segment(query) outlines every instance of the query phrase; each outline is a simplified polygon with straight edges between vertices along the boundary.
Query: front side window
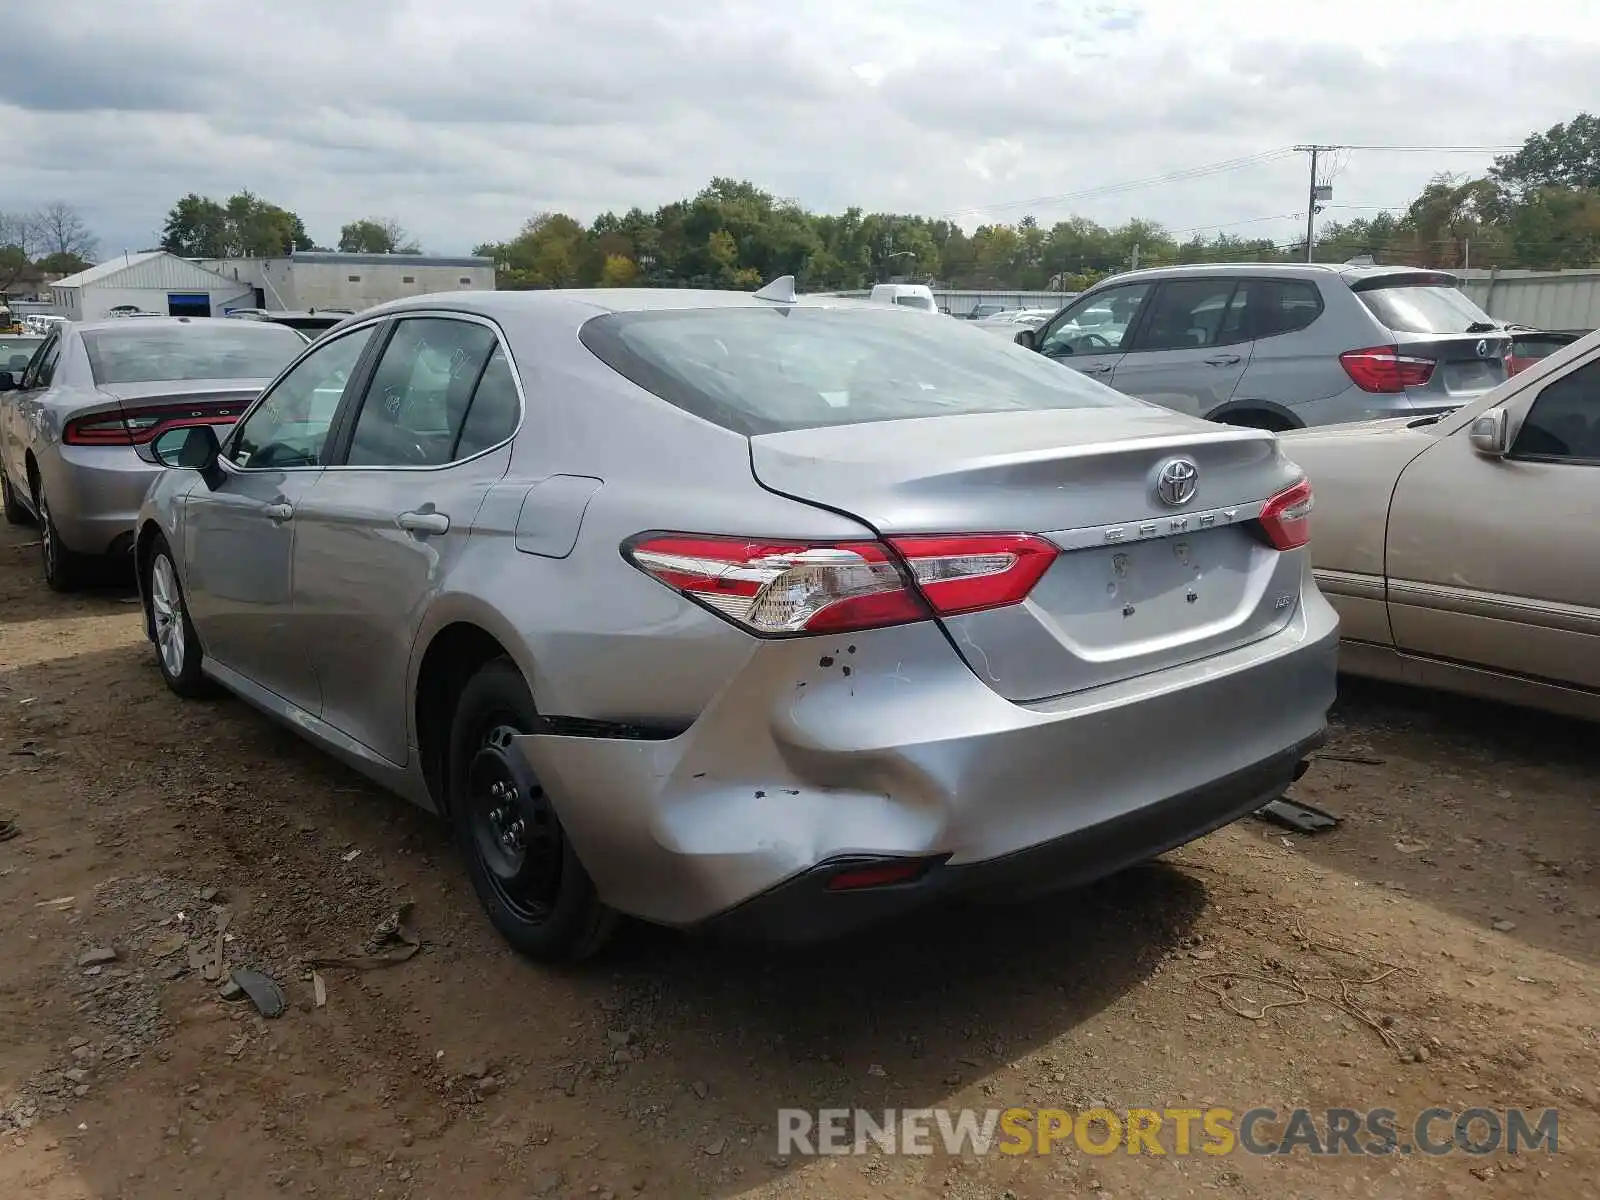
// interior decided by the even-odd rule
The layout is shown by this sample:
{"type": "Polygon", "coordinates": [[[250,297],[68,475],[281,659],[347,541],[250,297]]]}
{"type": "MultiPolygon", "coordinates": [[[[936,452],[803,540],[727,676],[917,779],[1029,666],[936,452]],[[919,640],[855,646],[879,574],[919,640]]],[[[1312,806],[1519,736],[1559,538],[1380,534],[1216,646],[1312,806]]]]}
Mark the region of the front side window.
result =
{"type": "Polygon", "coordinates": [[[1111,288],[1090,297],[1065,311],[1044,335],[1039,345],[1040,352],[1050,357],[1103,353],[1120,349],[1150,289],[1150,284],[1140,283],[1111,288]]]}
{"type": "Polygon", "coordinates": [[[305,340],[289,329],[267,323],[208,319],[187,324],[151,324],[129,321],[124,328],[86,330],[82,335],[96,385],[110,385],[173,381],[272,379],[305,347],[305,340]]]}
{"type": "Polygon", "coordinates": [[[597,357],[633,383],[706,420],[749,436],[779,431],[952,415],[1055,409],[1099,408],[1138,403],[982,330],[909,319],[888,309],[799,307],[639,310],[593,318],[580,329],[580,340],[597,357]]]}
{"type": "Polygon", "coordinates": [[[263,469],[321,466],[328,437],[345,388],[375,327],[369,325],[322,344],[301,360],[243,420],[230,440],[225,454],[240,468],[263,469]]]}
{"type": "Polygon", "coordinates": [[[1518,432],[1512,452],[1512,457],[1562,461],[1577,461],[1593,464],[1600,463],[1600,360],[1595,360],[1548,383],[1541,389],[1518,432]]]}
{"type": "Polygon", "coordinates": [[[476,322],[445,318],[414,318],[400,321],[382,354],[365,394],[345,462],[352,466],[439,466],[451,461],[476,387],[498,342],[492,329],[476,322]]]}

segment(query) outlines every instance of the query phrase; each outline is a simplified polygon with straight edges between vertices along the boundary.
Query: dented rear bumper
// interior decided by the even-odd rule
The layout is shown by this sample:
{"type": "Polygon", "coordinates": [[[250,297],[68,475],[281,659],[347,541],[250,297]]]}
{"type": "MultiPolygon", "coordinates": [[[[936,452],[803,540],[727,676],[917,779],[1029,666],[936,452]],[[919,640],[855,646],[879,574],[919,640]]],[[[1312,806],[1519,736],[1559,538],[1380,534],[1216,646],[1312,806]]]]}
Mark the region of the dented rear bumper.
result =
{"type": "Polygon", "coordinates": [[[1009,702],[971,672],[934,622],[851,635],[763,643],[743,670],[685,733],[659,742],[529,734],[516,743],[551,794],[569,837],[606,903],[624,912],[671,926],[704,925],[792,940],[833,934],[956,891],[1042,889],[1078,885],[1179,845],[1251,811],[1287,787],[1303,754],[1320,738],[1334,694],[1338,619],[1310,585],[1289,625],[1265,640],[1199,661],[1034,705],[1009,702]],[[839,864],[897,857],[930,858],[930,867],[914,883],[830,893],[826,883],[839,864]]]}

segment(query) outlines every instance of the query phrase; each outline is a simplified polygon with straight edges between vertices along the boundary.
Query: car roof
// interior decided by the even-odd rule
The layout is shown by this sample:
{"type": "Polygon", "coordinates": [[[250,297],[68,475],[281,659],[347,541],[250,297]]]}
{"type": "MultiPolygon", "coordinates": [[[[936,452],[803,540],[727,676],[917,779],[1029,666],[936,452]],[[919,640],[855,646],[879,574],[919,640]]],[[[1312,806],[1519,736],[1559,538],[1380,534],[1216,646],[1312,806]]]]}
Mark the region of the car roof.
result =
{"type": "Polygon", "coordinates": [[[1154,281],[1177,278],[1229,277],[1233,276],[1303,278],[1318,276],[1334,276],[1349,282],[1384,276],[1438,275],[1455,285],[1460,281],[1448,271],[1406,266],[1339,263],[1302,263],[1260,262],[1256,263],[1199,263],[1149,268],[1109,276],[1095,284],[1092,290],[1097,291],[1109,284],[1145,280],[1154,281]]]}
{"type": "Polygon", "coordinates": [[[853,298],[799,295],[793,303],[761,299],[753,292],[691,289],[641,289],[609,288],[512,291],[469,291],[426,294],[388,302],[362,311],[358,318],[423,309],[448,310],[477,314],[498,320],[522,320],[532,316],[564,317],[581,323],[593,317],[613,313],[677,310],[683,311],[728,308],[802,308],[863,310],[874,313],[888,311],[884,305],[853,298]]]}

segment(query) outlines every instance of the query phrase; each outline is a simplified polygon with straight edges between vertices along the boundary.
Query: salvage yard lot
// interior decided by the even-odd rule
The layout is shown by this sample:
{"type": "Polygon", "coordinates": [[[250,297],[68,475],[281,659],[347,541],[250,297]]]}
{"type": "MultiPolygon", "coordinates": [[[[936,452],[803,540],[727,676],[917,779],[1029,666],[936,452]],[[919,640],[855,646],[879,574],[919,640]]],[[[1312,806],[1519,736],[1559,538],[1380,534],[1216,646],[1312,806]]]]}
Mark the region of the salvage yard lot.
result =
{"type": "Polygon", "coordinates": [[[0,811],[21,833],[0,845],[0,1195],[55,1200],[110,1197],[951,1196],[1590,1196],[1600,1175],[1600,742],[1594,727],[1419,693],[1352,685],[1337,712],[1332,741],[1293,795],[1346,817],[1337,831],[1305,838],[1251,820],[1088,891],[1020,908],[943,910],[805,954],[722,946],[637,927],[585,968],[554,971],[517,960],[484,921],[442,824],[381,793],[235,701],[182,704],[163,688],[126,592],[59,598],[42,589],[29,529],[0,534],[0,811]],[[1560,1154],[1385,1158],[1093,1156],[1066,1145],[1049,1156],[776,1158],[778,1109],[1011,1107],[1391,1107],[1406,1117],[1428,1107],[1560,1108],[1560,1154]],[[220,910],[231,914],[226,962],[266,968],[289,992],[289,1012],[267,1022],[189,969],[189,945],[211,944],[220,910]],[[353,954],[407,901],[423,945],[416,957],[379,969],[324,968],[326,1004],[317,1006],[303,957],[353,954]],[[97,947],[117,950],[115,963],[79,965],[97,947]]]}

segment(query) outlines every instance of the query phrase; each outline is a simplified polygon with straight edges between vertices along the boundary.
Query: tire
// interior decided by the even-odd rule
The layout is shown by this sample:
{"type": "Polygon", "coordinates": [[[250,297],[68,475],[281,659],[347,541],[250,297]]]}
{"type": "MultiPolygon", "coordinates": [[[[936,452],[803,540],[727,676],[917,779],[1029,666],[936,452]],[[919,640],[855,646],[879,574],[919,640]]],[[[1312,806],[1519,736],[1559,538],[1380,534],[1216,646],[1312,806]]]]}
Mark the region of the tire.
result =
{"type": "Polygon", "coordinates": [[[0,508],[7,523],[14,525],[22,525],[30,523],[31,515],[22,504],[5,473],[4,468],[0,466],[0,508]]]}
{"type": "Polygon", "coordinates": [[[141,586],[146,623],[153,636],[157,665],[168,688],[178,695],[187,698],[196,698],[211,693],[211,685],[201,668],[203,649],[188,614],[183,591],[169,544],[158,534],[151,547],[141,586]]]}
{"type": "Polygon", "coordinates": [[[75,591],[89,579],[91,560],[65,546],[53,518],[44,486],[41,480],[36,486],[35,504],[39,520],[42,569],[45,582],[51,590],[63,593],[75,591]]]}
{"type": "Polygon", "coordinates": [[[527,683],[510,659],[490,661],[469,680],[457,700],[451,721],[448,764],[448,813],[475,890],[493,925],[514,949],[532,959],[550,962],[581,960],[599,950],[616,924],[616,914],[600,903],[592,881],[569,842],[548,799],[533,772],[507,744],[512,735],[534,731],[540,721],[527,683]]]}

